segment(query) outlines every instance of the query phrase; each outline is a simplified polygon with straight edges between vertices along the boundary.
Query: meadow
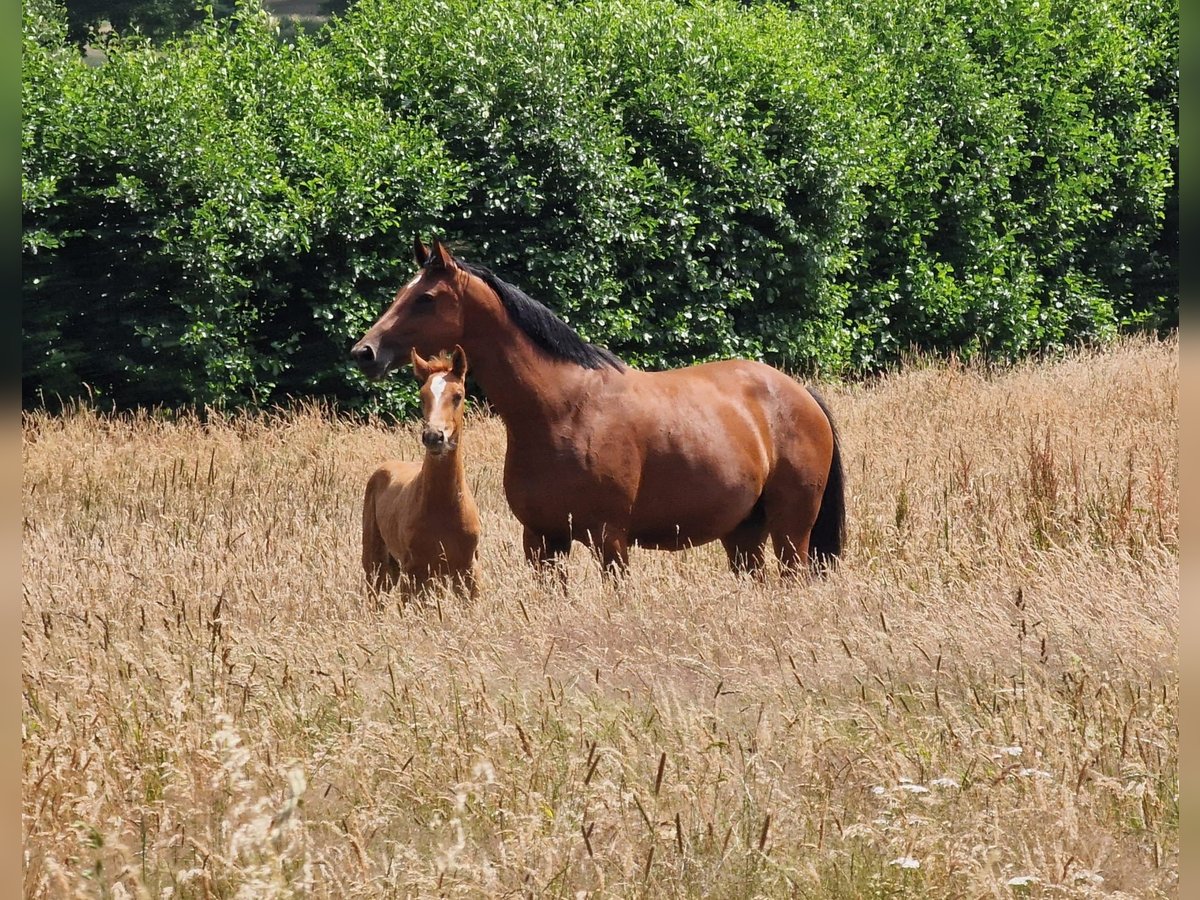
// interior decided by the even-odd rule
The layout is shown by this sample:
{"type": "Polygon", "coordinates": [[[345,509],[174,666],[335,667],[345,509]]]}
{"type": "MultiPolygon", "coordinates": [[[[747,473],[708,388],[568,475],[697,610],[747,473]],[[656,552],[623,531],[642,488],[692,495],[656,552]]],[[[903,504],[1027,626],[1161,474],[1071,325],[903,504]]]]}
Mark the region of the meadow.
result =
{"type": "Polygon", "coordinates": [[[843,435],[848,491],[848,548],[837,571],[811,583],[735,578],[718,543],[675,554],[635,551],[623,585],[606,585],[588,552],[574,548],[565,595],[530,572],[501,489],[504,427],[482,410],[470,415],[463,450],[483,519],[484,587],[476,603],[438,595],[425,607],[367,603],[359,560],[361,490],[374,466],[387,457],[418,458],[420,445],[414,425],[351,419],[314,404],[252,416],[105,415],[85,407],[23,416],[23,747],[25,896],[107,898],[533,896],[1060,897],[1178,896],[1178,342],[1142,340],[1004,368],[923,359],[868,382],[822,386],[843,435]]]}

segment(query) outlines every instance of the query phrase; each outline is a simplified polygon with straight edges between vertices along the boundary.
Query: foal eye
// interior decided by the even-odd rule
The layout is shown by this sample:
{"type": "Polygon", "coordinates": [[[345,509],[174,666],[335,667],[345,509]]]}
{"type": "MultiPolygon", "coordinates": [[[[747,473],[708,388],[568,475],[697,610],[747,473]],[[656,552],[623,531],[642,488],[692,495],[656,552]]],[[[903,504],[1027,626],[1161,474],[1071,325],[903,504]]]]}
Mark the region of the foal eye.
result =
{"type": "Polygon", "coordinates": [[[433,303],[434,299],[432,295],[428,293],[424,293],[415,298],[414,305],[418,307],[426,307],[433,303]]]}

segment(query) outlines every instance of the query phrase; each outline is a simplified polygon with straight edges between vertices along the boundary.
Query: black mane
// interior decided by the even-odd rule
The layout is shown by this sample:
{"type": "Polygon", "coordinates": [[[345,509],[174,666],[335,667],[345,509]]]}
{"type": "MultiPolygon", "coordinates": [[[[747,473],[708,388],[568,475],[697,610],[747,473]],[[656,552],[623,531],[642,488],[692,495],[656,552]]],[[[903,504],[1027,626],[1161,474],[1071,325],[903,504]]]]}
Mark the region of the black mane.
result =
{"type": "Polygon", "coordinates": [[[609,366],[618,371],[625,371],[627,365],[610,351],[587,342],[543,304],[530,297],[518,288],[502,280],[487,268],[480,265],[456,260],[457,264],[471,274],[480,278],[495,291],[512,320],[535,344],[555,359],[571,362],[588,369],[598,369],[609,366]]]}

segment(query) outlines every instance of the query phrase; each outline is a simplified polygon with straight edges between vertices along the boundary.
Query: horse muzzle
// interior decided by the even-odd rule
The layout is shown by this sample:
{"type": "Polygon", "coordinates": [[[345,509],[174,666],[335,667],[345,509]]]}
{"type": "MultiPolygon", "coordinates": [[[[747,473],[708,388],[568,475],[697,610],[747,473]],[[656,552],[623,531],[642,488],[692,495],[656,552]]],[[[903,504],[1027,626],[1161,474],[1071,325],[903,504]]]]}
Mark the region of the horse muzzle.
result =
{"type": "Polygon", "coordinates": [[[392,360],[390,353],[363,340],[354,345],[350,352],[351,357],[361,371],[373,380],[381,379],[392,368],[391,364],[392,360]]]}

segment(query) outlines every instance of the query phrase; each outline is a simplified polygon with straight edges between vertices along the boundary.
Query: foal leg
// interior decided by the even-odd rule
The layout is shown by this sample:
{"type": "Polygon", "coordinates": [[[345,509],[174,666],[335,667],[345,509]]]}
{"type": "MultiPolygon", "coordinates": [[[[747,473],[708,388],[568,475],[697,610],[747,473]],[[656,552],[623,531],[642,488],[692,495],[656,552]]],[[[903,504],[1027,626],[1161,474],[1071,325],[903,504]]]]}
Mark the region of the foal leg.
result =
{"type": "Polygon", "coordinates": [[[474,601],[478,598],[482,576],[481,567],[477,558],[476,558],[468,572],[464,575],[463,579],[469,600],[474,601]]]}
{"type": "Polygon", "coordinates": [[[379,527],[375,510],[377,495],[387,482],[378,472],[369,481],[364,495],[362,541],[362,565],[371,591],[377,599],[380,592],[392,589],[399,578],[399,564],[389,552],[379,527]]]}
{"type": "Polygon", "coordinates": [[[570,550],[571,542],[570,537],[557,537],[539,534],[525,526],[523,533],[523,545],[527,561],[531,564],[539,575],[545,575],[551,568],[556,572],[560,588],[565,592],[567,585],[566,557],[570,550]]]}
{"type": "Polygon", "coordinates": [[[383,564],[375,568],[371,577],[372,589],[376,594],[393,590],[400,578],[400,568],[396,559],[388,554],[383,564]]]}
{"type": "Polygon", "coordinates": [[[481,574],[478,558],[472,560],[470,566],[458,569],[452,576],[453,587],[459,596],[474,602],[477,599],[481,574]]]}

